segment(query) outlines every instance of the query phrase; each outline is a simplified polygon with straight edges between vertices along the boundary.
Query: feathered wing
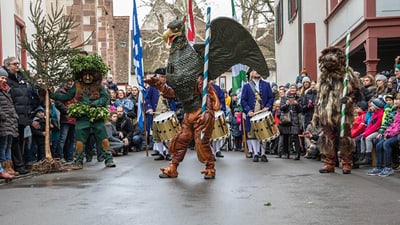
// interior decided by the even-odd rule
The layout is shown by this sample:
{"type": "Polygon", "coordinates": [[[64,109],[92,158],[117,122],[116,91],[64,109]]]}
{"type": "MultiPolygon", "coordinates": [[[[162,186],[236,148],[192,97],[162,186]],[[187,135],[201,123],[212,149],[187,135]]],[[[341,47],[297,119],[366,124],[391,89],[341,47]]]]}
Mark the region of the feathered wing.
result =
{"type": "MultiPolygon", "coordinates": [[[[210,79],[214,79],[230,69],[234,64],[243,64],[253,68],[265,79],[269,76],[269,70],[262,53],[258,45],[248,31],[240,24],[231,18],[225,17],[220,17],[211,21],[211,36],[209,50],[209,62],[208,67],[210,79]]],[[[196,44],[192,47],[202,56],[204,56],[205,47],[204,44],[196,44]]]]}

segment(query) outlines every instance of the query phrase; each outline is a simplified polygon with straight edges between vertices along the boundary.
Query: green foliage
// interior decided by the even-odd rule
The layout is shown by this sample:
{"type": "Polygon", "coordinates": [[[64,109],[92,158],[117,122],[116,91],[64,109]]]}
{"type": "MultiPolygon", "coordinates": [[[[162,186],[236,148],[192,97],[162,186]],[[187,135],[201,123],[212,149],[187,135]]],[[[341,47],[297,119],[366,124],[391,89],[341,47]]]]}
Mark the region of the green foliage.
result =
{"type": "Polygon", "coordinates": [[[68,81],[73,78],[71,70],[68,63],[72,57],[82,51],[82,47],[88,43],[91,36],[88,39],[81,43],[76,43],[78,36],[73,36],[70,31],[78,26],[74,21],[72,15],[64,15],[64,7],[59,7],[57,0],[55,6],[51,3],[51,11],[48,15],[42,8],[43,1],[36,1],[34,5],[31,0],[30,7],[31,16],[29,18],[34,27],[35,31],[32,35],[32,40],[30,43],[25,35],[21,40],[21,46],[29,53],[29,57],[33,59],[28,62],[31,75],[33,75],[33,80],[42,79],[44,82],[44,88],[48,88],[50,86],[62,86],[68,81]]]}
{"type": "Polygon", "coordinates": [[[87,56],[85,56],[78,54],[80,55],[76,55],[70,60],[69,64],[73,72],[73,74],[76,74],[82,71],[95,71],[99,73],[103,76],[109,71],[109,67],[105,64],[99,55],[95,54],[87,56]]]}
{"type": "Polygon", "coordinates": [[[79,103],[74,103],[68,106],[67,114],[71,117],[75,118],[88,117],[91,123],[97,120],[108,120],[109,118],[109,111],[110,113],[109,107],[97,107],[84,104],[77,102],[79,103]]]}

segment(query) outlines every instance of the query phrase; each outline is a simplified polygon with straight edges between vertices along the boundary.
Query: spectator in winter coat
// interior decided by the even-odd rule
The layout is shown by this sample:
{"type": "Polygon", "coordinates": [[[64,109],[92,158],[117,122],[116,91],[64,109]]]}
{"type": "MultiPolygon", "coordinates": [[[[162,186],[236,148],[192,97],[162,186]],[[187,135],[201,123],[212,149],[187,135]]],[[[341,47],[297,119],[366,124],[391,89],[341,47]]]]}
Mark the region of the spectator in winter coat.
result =
{"type": "MultiPolygon", "coordinates": [[[[32,122],[30,114],[39,104],[39,98],[35,89],[28,81],[20,71],[19,67],[20,63],[16,57],[9,57],[4,60],[3,64],[5,69],[8,73],[8,84],[10,88],[11,97],[12,97],[16,111],[18,115],[18,130],[19,136],[13,139],[12,150],[12,158],[14,165],[14,169],[21,174],[25,174],[29,172],[25,167],[25,164],[23,156],[25,145],[25,128],[28,129],[32,122]]],[[[31,149],[25,149],[26,152],[31,149]]]]}
{"type": "Polygon", "coordinates": [[[371,155],[372,150],[374,141],[378,135],[378,131],[382,123],[382,120],[384,111],[385,101],[380,98],[376,98],[371,101],[370,109],[374,112],[371,118],[370,122],[366,128],[362,136],[364,137],[361,140],[361,157],[359,161],[360,166],[361,165],[370,164],[372,160],[371,155]]]}
{"type": "Polygon", "coordinates": [[[278,155],[280,158],[284,150],[286,152],[286,158],[290,158],[290,144],[293,140],[295,144],[296,154],[295,160],[300,160],[300,146],[298,134],[300,133],[301,129],[300,123],[301,103],[302,102],[301,97],[296,95],[297,90],[295,85],[291,85],[288,93],[286,97],[281,100],[281,104],[280,109],[281,113],[285,113],[289,112],[291,119],[291,123],[287,125],[283,125],[282,123],[279,125],[280,137],[282,140],[278,155]]]}
{"type": "Polygon", "coordinates": [[[10,95],[10,89],[7,84],[7,80],[8,74],[3,68],[0,68],[0,164],[0,178],[8,179],[12,179],[17,173],[13,169],[13,164],[11,156],[11,147],[13,138],[18,136],[18,116],[16,110],[15,110],[13,101],[10,95]]]}
{"type": "Polygon", "coordinates": [[[45,132],[45,115],[44,108],[40,106],[35,109],[34,113],[35,117],[34,116],[33,121],[35,121],[39,123],[41,127],[37,128],[31,126],[33,142],[37,147],[37,161],[39,161],[45,159],[45,132]]]}
{"type": "Polygon", "coordinates": [[[392,156],[392,152],[394,148],[398,148],[399,139],[400,131],[400,96],[397,96],[394,102],[397,108],[397,112],[392,123],[388,126],[383,134],[381,139],[377,142],[376,147],[376,159],[377,157],[376,167],[366,173],[369,175],[378,175],[382,177],[388,176],[394,173],[393,169],[391,168],[392,156]],[[385,162],[385,165],[383,165],[383,158],[385,162]]]}
{"type": "Polygon", "coordinates": [[[352,160],[357,163],[361,156],[361,144],[362,134],[367,126],[367,121],[366,117],[368,108],[368,103],[364,101],[361,101],[357,103],[357,107],[354,107],[355,117],[353,125],[351,129],[351,136],[355,141],[355,145],[356,147],[355,152],[356,154],[354,159],[352,160]]]}
{"type": "Polygon", "coordinates": [[[375,84],[375,80],[374,76],[370,75],[367,75],[362,78],[362,85],[361,90],[363,94],[364,99],[367,103],[368,102],[372,99],[375,94],[376,88],[375,84]]]}
{"type": "Polygon", "coordinates": [[[302,126],[302,130],[305,130],[309,123],[312,119],[314,111],[314,107],[316,103],[317,96],[316,83],[317,82],[313,81],[312,80],[310,88],[305,91],[301,106],[302,106],[302,113],[304,117],[304,120],[302,126]]]}

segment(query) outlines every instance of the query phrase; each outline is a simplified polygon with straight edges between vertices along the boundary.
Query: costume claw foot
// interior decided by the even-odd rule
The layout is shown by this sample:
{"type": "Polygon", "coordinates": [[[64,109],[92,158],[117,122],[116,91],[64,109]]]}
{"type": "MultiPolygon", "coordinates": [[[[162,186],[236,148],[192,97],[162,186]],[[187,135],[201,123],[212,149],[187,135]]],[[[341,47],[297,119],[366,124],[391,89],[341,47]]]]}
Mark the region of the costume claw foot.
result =
{"type": "Polygon", "coordinates": [[[160,175],[159,173],[159,178],[174,178],[178,177],[177,166],[173,164],[170,164],[169,167],[165,168],[160,168],[160,169],[162,173],[160,175]]]}
{"type": "Polygon", "coordinates": [[[325,165],[318,171],[321,173],[334,173],[335,171],[335,170],[334,166],[330,165],[325,165]]]}
{"type": "Polygon", "coordinates": [[[215,179],[216,170],[214,169],[206,169],[202,171],[201,174],[204,174],[204,179],[215,179]]]}

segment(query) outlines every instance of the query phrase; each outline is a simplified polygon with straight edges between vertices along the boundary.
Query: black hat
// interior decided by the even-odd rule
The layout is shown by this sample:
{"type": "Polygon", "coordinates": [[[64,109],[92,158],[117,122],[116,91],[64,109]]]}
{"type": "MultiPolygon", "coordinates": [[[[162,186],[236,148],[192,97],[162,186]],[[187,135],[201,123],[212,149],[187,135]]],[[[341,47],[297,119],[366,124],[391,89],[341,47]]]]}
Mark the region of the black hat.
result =
{"type": "Polygon", "coordinates": [[[359,101],[357,104],[358,107],[364,111],[366,111],[368,108],[368,103],[364,101],[359,101]]]}
{"type": "Polygon", "coordinates": [[[154,73],[155,75],[153,76],[162,75],[166,75],[166,69],[164,68],[159,68],[155,70],[154,73]]]}
{"type": "Polygon", "coordinates": [[[250,67],[246,73],[246,75],[250,75],[250,74],[254,69],[250,67]]]}

